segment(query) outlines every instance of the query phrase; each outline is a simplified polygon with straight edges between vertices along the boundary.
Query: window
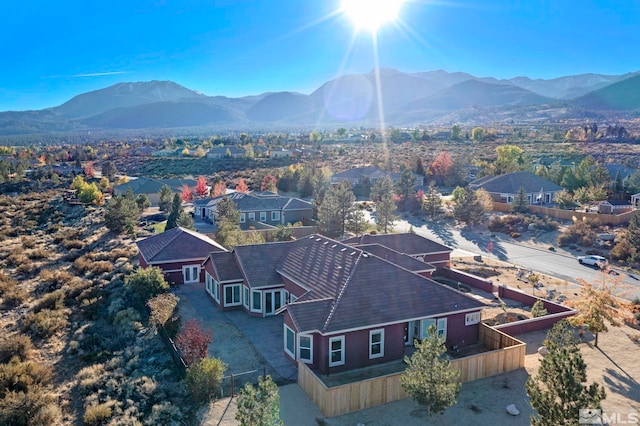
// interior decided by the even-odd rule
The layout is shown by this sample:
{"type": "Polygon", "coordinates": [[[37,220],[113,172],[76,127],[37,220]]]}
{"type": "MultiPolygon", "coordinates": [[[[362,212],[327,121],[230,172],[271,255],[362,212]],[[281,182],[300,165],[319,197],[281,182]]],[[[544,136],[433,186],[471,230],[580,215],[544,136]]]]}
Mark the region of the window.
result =
{"type": "Polygon", "coordinates": [[[255,220],[255,212],[252,212],[248,213],[248,216],[249,220],[255,220]]]}
{"type": "Polygon", "coordinates": [[[285,352],[289,355],[295,360],[295,335],[294,331],[285,324],[284,327],[284,340],[285,352]]]}
{"type": "Polygon", "coordinates": [[[481,318],[481,312],[472,312],[474,313],[469,313],[465,315],[465,326],[473,325],[479,323],[481,318]]]}
{"type": "Polygon", "coordinates": [[[284,302],[286,304],[288,304],[290,300],[290,295],[289,291],[285,290],[284,293],[284,299],[285,297],[284,302]]]}
{"type": "Polygon", "coordinates": [[[244,286],[243,285],[244,294],[243,303],[244,301],[244,305],[248,310],[249,308],[249,291],[248,287],[244,286]]]}
{"type": "Polygon", "coordinates": [[[252,302],[251,311],[254,312],[260,312],[262,311],[261,306],[261,292],[259,291],[252,291],[252,302]]]}
{"type": "Polygon", "coordinates": [[[296,301],[297,299],[297,297],[295,295],[291,294],[290,295],[290,303],[292,303],[296,301]]]}
{"type": "Polygon", "coordinates": [[[224,287],[225,291],[224,306],[236,306],[241,304],[241,284],[236,284],[234,285],[228,285],[224,287]]]}
{"type": "Polygon", "coordinates": [[[266,216],[267,218],[266,212],[260,212],[260,222],[265,222],[266,220],[266,216]]]}
{"type": "Polygon", "coordinates": [[[220,283],[214,280],[214,298],[219,304],[220,302],[220,283]]]}
{"type": "Polygon", "coordinates": [[[345,336],[341,336],[337,337],[329,338],[329,367],[339,366],[345,364],[344,344],[345,336]]]}
{"type": "Polygon", "coordinates": [[[379,358],[384,356],[384,329],[380,329],[376,330],[371,330],[369,333],[369,359],[379,358]]]}
{"type": "Polygon", "coordinates": [[[300,360],[306,363],[313,363],[313,341],[312,336],[304,335],[298,335],[298,356],[300,360]]]}
{"type": "Polygon", "coordinates": [[[208,293],[212,295],[213,293],[212,278],[208,272],[206,272],[205,276],[206,290],[208,293]]]}
{"type": "Polygon", "coordinates": [[[434,319],[425,319],[421,320],[421,326],[419,339],[424,339],[428,337],[429,336],[428,331],[429,327],[436,324],[436,320],[434,319]]]}
{"type": "Polygon", "coordinates": [[[271,214],[271,221],[279,221],[280,219],[280,212],[278,211],[272,211],[271,214]]]}
{"type": "Polygon", "coordinates": [[[443,336],[446,340],[447,332],[447,318],[442,318],[437,320],[437,332],[438,336],[443,336]]]}
{"type": "Polygon", "coordinates": [[[240,223],[245,223],[245,213],[241,213],[240,216],[240,223]]]}

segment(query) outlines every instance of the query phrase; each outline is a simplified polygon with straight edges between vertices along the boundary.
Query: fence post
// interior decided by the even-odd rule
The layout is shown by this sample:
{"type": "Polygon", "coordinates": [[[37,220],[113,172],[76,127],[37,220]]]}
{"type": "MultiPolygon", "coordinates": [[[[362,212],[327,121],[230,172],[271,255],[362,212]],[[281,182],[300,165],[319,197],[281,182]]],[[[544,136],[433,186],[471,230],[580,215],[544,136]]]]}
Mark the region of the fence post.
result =
{"type": "Polygon", "coordinates": [[[231,377],[231,398],[235,397],[234,396],[234,376],[232,372],[231,377]]]}

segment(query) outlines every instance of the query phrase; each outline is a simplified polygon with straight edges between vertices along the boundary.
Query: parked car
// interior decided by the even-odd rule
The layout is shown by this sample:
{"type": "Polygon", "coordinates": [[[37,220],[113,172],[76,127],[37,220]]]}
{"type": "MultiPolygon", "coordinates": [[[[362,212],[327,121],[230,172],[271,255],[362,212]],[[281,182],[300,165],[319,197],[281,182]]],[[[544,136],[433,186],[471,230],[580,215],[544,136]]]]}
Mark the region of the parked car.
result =
{"type": "Polygon", "coordinates": [[[592,266],[596,266],[601,268],[605,266],[607,263],[607,259],[601,256],[595,255],[588,255],[586,256],[578,256],[578,260],[580,264],[582,264],[592,266]]]}

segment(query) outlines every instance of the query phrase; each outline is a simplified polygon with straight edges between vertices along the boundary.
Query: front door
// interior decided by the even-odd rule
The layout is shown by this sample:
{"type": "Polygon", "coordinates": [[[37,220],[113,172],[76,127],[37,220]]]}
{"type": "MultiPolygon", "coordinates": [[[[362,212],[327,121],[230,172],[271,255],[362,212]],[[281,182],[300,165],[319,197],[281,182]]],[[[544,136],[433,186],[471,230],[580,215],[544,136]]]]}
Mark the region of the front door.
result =
{"type": "Polygon", "coordinates": [[[277,311],[282,305],[282,296],[280,290],[273,291],[264,291],[265,304],[264,302],[265,308],[265,315],[274,315],[275,311],[277,311]]]}
{"type": "Polygon", "coordinates": [[[415,339],[419,339],[420,335],[420,320],[416,321],[412,321],[405,323],[404,332],[404,339],[405,345],[413,345],[415,339]]]}
{"type": "Polygon", "coordinates": [[[189,266],[183,266],[183,280],[185,284],[188,283],[195,283],[199,282],[199,267],[197,266],[187,265],[189,266]]]}

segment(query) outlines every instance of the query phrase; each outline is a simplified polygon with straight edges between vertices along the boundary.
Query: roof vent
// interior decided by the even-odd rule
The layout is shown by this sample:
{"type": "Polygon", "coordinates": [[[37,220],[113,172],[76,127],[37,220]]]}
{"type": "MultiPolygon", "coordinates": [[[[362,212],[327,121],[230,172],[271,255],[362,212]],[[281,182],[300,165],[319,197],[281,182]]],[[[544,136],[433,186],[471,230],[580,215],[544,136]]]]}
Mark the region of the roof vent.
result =
{"type": "Polygon", "coordinates": [[[337,246],[337,244],[334,244],[330,247],[332,248],[336,248],[337,246]]]}
{"type": "Polygon", "coordinates": [[[339,251],[343,252],[347,250],[347,248],[345,247],[343,248],[339,251]]]}
{"type": "Polygon", "coordinates": [[[356,254],[355,250],[354,252],[351,252],[350,255],[352,256],[356,254]]]}
{"type": "Polygon", "coordinates": [[[325,245],[329,244],[328,243],[328,241],[326,241],[322,244],[325,245]]]}

